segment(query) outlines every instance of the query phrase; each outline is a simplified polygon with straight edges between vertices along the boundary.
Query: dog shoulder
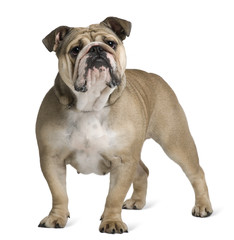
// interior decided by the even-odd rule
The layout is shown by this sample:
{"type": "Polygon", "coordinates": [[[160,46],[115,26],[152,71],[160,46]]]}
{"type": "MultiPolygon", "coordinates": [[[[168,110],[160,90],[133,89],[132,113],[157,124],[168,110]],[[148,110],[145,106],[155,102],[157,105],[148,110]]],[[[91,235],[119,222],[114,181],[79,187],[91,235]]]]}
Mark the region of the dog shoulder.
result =
{"type": "Polygon", "coordinates": [[[139,84],[137,85],[144,87],[142,88],[149,86],[150,88],[154,87],[158,87],[157,86],[165,83],[165,82],[162,77],[158,75],[153,73],[149,73],[145,71],[136,69],[127,69],[125,73],[126,75],[127,81],[134,85],[139,84]]]}
{"type": "Polygon", "coordinates": [[[175,95],[174,92],[168,84],[162,77],[158,75],[153,73],[149,73],[141,70],[133,69],[129,69],[127,70],[126,71],[126,76],[127,84],[128,88],[132,88],[140,93],[140,95],[144,96],[151,99],[157,96],[164,95],[175,95]]]}

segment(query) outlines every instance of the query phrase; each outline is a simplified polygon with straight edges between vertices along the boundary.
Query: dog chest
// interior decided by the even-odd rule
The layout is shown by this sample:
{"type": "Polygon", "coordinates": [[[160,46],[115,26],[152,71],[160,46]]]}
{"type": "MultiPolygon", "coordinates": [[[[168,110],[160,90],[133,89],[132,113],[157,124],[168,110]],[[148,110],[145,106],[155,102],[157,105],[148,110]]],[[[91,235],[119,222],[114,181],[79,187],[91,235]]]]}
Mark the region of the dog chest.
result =
{"type": "Polygon", "coordinates": [[[73,116],[71,120],[70,126],[67,133],[68,147],[73,152],[72,157],[69,161],[70,164],[77,169],[77,171],[85,174],[94,173],[99,174],[103,174],[108,171],[108,168],[110,163],[103,159],[101,155],[103,152],[115,146],[116,138],[116,134],[112,131],[108,125],[108,111],[105,109],[97,112],[80,112],[73,116]]]}

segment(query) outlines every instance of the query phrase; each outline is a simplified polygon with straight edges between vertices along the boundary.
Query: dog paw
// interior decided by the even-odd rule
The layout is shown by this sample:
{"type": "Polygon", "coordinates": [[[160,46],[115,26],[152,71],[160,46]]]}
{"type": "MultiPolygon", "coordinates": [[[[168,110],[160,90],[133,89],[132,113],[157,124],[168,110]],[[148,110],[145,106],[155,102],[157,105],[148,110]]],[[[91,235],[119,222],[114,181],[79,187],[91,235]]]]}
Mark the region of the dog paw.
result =
{"type": "Polygon", "coordinates": [[[193,209],[192,210],[192,215],[196,217],[202,217],[200,218],[209,217],[211,215],[213,211],[211,206],[207,206],[203,205],[204,206],[199,205],[195,205],[193,209]]]}
{"type": "Polygon", "coordinates": [[[145,205],[145,201],[130,199],[129,199],[125,201],[122,207],[124,209],[128,209],[141,210],[145,205]]]}
{"type": "Polygon", "coordinates": [[[51,228],[64,228],[67,222],[67,219],[69,216],[64,217],[56,215],[54,215],[50,214],[50,215],[46,217],[42,220],[38,226],[38,227],[51,228]]]}
{"type": "Polygon", "coordinates": [[[112,234],[119,233],[121,234],[125,232],[128,232],[128,229],[126,224],[121,221],[105,221],[105,220],[100,224],[99,231],[102,233],[108,233],[112,234]]]}

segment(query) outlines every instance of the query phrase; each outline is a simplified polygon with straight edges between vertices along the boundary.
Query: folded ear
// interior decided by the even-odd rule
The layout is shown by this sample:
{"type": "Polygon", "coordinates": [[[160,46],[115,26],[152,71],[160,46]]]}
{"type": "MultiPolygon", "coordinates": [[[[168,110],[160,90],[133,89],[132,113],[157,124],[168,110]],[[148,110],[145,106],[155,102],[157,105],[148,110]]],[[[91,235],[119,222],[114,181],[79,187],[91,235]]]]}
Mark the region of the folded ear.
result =
{"type": "Polygon", "coordinates": [[[101,24],[109,28],[122,40],[125,40],[123,39],[127,38],[125,37],[130,35],[131,27],[131,22],[115,17],[107,17],[105,20],[100,23],[101,24]]]}
{"type": "Polygon", "coordinates": [[[47,35],[42,41],[43,43],[50,52],[53,51],[57,52],[56,51],[59,45],[63,40],[64,38],[72,28],[65,26],[60,26],[47,35]]]}

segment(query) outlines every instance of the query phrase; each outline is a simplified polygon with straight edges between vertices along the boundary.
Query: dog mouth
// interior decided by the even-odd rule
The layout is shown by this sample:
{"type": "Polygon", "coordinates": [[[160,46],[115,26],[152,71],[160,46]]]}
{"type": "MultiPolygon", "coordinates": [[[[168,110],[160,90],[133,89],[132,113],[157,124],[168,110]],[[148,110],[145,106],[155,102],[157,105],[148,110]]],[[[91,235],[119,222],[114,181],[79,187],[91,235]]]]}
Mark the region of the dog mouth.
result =
{"type": "Polygon", "coordinates": [[[76,61],[73,80],[74,82],[74,87],[76,91],[81,92],[87,92],[92,85],[97,84],[102,84],[112,88],[117,87],[120,83],[120,77],[118,77],[116,61],[115,60],[113,52],[109,51],[109,49],[102,43],[91,43],[90,45],[85,47],[84,52],[76,61]]]}

